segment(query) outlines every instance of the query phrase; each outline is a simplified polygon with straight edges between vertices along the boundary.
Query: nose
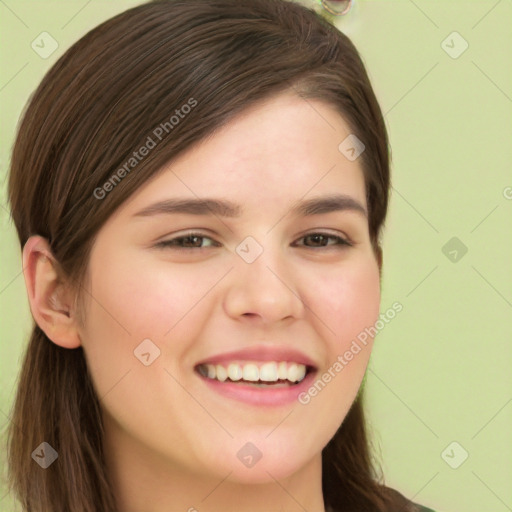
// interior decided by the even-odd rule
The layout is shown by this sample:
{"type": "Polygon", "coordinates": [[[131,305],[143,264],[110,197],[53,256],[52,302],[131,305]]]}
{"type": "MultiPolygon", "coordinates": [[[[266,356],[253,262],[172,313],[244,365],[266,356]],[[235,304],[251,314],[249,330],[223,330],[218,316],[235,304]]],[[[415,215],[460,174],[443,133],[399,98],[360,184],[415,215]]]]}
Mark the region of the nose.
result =
{"type": "Polygon", "coordinates": [[[255,260],[249,263],[234,253],[235,267],[229,274],[230,282],[224,298],[224,309],[229,316],[238,320],[242,318],[255,322],[270,324],[284,320],[299,319],[303,314],[305,305],[299,293],[297,285],[299,277],[290,267],[285,260],[286,256],[281,249],[272,250],[268,247],[264,247],[262,254],[255,260]]]}

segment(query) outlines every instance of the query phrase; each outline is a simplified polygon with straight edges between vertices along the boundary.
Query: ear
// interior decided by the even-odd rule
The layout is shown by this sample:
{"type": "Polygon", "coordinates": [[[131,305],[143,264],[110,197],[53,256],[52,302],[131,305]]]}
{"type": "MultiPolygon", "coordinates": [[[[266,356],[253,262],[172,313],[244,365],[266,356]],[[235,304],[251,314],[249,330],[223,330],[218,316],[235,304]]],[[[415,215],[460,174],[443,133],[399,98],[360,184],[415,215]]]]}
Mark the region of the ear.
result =
{"type": "Polygon", "coordinates": [[[35,321],[51,341],[62,347],[71,349],[79,347],[81,343],[77,328],[78,327],[73,309],[74,299],[70,288],[61,277],[58,264],[53,256],[47,240],[40,236],[33,236],[28,239],[23,249],[23,272],[31,311],[35,321]]]}

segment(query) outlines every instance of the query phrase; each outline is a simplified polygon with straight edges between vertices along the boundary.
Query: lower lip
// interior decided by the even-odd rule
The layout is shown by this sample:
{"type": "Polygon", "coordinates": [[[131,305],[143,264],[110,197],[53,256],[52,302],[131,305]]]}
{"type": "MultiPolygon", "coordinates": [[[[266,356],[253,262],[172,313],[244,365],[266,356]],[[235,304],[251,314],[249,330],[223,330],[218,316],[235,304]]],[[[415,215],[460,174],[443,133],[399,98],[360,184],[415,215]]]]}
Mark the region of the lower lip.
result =
{"type": "Polygon", "coordinates": [[[211,389],[219,394],[238,401],[257,406],[279,406],[289,404],[298,400],[298,395],[306,391],[310,386],[317,371],[310,371],[300,383],[286,387],[274,388],[270,385],[267,387],[259,387],[226,381],[222,382],[215,379],[210,379],[199,374],[198,375],[205,384],[211,389]]]}

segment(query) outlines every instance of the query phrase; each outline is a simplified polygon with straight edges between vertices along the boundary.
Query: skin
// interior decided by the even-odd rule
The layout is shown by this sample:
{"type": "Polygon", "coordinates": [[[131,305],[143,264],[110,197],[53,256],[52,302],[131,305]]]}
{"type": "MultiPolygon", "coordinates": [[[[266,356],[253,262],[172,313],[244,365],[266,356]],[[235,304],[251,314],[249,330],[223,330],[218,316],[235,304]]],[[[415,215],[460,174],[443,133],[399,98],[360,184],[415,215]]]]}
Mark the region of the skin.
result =
{"type": "Polygon", "coordinates": [[[67,348],[83,347],[104,415],[106,459],[122,512],[165,511],[235,512],[325,510],[321,487],[321,451],[337,431],[360,387],[372,348],[372,339],[307,406],[294,402],[286,406],[260,407],[235,401],[212,392],[193,371],[195,364],[209,356],[256,345],[295,347],[313,359],[321,376],[346,351],[359,333],[379,318],[381,261],[371,248],[367,217],[354,211],[341,211],[301,218],[287,214],[297,201],[339,192],[351,196],[367,208],[361,160],[349,161],[337,148],[351,130],[332,106],[285,93],[246,111],[212,136],[181,155],[133,195],[104,223],[95,241],[88,266],[87,295],[83,326],[78,322],[72,292],[63,279],[45,240],[36,236],[28,240],[22,256],[32,315],[53,342],[67,348]],[[239,219],[185,214],[133,217],[136,212],[157,201],[174,197],[196,198],[205,196],[232,200],[245,208],[239,219]],[[157,248],[156,243],[186,234],[190,228],[206,237],[194,244],[202,249],[157,248]],[[234,250],[249,235],[263,247],[263,253],[249,265],[234,250]],[[134,350],[148,337],[162,353],[147,367],[134,356],[134,350]],[[249,441],[258,447],[264,457],[249,469],[237,457],[238,450],[249,441]],[[351,239],[353,246],[336,245],[332,238],[327,246],[304,236],[320,232],[351,239]]]}

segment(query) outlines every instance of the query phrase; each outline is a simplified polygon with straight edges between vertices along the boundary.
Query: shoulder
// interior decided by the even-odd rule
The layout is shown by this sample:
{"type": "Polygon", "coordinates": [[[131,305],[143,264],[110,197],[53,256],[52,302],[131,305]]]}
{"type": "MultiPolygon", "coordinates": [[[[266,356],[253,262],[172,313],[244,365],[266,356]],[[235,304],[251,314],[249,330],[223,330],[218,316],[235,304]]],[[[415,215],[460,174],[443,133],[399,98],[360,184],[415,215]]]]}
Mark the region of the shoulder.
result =
{"type": "MultiPolygon", "coordinates": [[[[392,503],[387,510],[387,512],[436,512],[434,510],[416,503],[408,499],[399,492],[389,487],[384,487],[385,491],[390,503],[392,503]]],[[[341,509],[329,507],[327,507],[325,512],[341,512],[341,509]]]]}
{"type": "MultiPolygon", "coordinates": [[[[409,512],[436,512],[429,508],[413,502],[408,499],[396,490],[391,488],[387,488],[388,493],[394,498],[395,503],[399,506],[399,510],[403,510],[409,512]]],[[[396,512],[393,510],[389,510],[389,512],[396,512]]]]}

